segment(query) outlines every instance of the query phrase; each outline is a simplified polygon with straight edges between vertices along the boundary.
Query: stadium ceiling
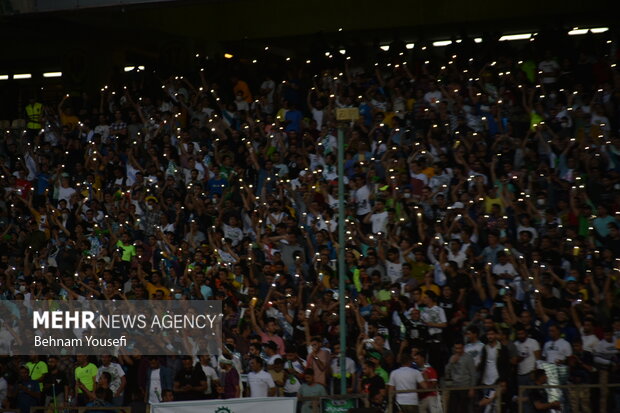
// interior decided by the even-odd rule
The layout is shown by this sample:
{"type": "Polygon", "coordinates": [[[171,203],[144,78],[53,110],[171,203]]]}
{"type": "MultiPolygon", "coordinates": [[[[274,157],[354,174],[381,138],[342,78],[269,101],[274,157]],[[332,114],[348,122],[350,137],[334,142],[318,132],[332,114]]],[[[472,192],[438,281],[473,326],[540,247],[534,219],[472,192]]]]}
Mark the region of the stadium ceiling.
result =
{"type": "Polygon", "coordinates": [[[145,2],[141,0],[40,0],[0,0],[0,32],[7,40],[0,57],[0,68],[15,73],[37,67],[44,71],[60,70],[73,65],[75,61],[84,61],[84,66],[97,61],[95,71],[110,72],[112,66],[155,62],[163,56],[178,61],[180,66],[197,52],[222,54],[229,51],[248,51],[247,56],[269,44],[274,49],[300,52],[320,44],[339,49],[342,44],[388,44],[396,38],[408,42],[445,40],[465,32],[475,38],[484,32],[498,34],[532,32],[542,27],[593,27],[608,26],[613,33],[617,24],[609,10],[613,10],[609,0],[562,0],[502,2],[484,0],[427,2],[406,0],[385,0],[380,2],[364,0],[324,0],[283,2],[276,0],[186,0],[145,2]],[[59,11],[16,13],[18,3],[55,4],[66,9],[59,11]],[[112,4],[105,7],[93,7],[101,3],[112,4]]]}

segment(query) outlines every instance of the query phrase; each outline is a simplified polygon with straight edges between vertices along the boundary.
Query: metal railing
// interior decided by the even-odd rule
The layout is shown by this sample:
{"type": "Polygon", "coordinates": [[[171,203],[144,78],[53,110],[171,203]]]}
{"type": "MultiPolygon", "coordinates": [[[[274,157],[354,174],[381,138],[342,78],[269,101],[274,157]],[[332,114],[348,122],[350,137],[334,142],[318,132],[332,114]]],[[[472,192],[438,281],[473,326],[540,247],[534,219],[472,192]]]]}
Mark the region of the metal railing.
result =
{"type": "MultiPolygon", "coordinates": [[[[529,397],[525,397],[525,392],[535,389],[554,389],[567,390],[594,389],[607,390],[610,388],[616,388],[620,387],[620,383],[607,383],[605,384],[577,384],[555,385],[523,385],[518,387],[518,413],[524,413],[524,402],[529,402],[529,397]]],[[[606,407],[607,399],[607,392],[601,390],[599,410],[602,412],[612,411],[606,407]]],[[[570,400],[564,400],[564,403],[570,404],[570,400]]],[[[616,406],[617,409],[620,406],[616,406]]]]}
{"type": "MultiPolygon", "coordinates": [[[[30,408],[30,413],[36,413],[40,412],[47,413],[87,413],[90,411],[108,411],[111,413],[115,412],[122,413],[131,413],[131,407],[125,406],[79,406],[59,406],[55,407],[51,405],[49,406],[35,406],[30,408]]],[[[5,411],[8,412],[13,412],[20,413],[20,409],[7,409],[3,410],[0,410],[0,413],[5,411]]]]}
{"type": "Polygon", "coordinates": [[[365,408],[369,406],[368,398],[368,394],[346,394],[344,395],[315,396],[309,396],[305,397],[301,396],[298,396],[299,403],[307,402],[311,402],[312,413],[320,413],[322,410],[322,406],[323,400],[345,400],[358,399],[362,401],[365,408]]]}
{"type": "Polygon", "coordinates": [[[397,394],[408,393],[437,393],[437,396],[443,407],[441,411],[448,412],[449,396],[450,392],[459,391],[481,390],[494,389],[495,391],[495,402],[497,405],[496,413],[501,411],[501,389],[499,384],[497,385],[487,385],[464,387],[447,387],[445,386],[433,388],[421,388],[417,389],[397,390],[390,386],[388,388],[388,404],[387,413],[393,413],[399,411],[395,409],[395,397],[397,394]]]}

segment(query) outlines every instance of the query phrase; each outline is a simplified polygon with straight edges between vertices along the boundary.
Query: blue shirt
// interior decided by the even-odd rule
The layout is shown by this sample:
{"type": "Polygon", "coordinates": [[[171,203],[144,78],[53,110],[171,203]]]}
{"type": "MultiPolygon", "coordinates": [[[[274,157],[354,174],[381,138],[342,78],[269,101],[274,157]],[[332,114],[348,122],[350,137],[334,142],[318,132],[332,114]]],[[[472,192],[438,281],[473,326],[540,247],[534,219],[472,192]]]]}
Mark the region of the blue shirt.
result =
{"type": "Polygon", "coordinates": [[[36,180],[36,189],[37,195],[43,195],[45,194],[45,190],[50,188],[50,181],[51,175],[47,173],[41,172],[36,175],[37,182],[36,180]]]}
{"type": "Polygon", "coordinates": [[[285,128],[285,131],[289,132],[290,131],[296,131],[297,133],[301,132],[301,123],[303,116],[300,111],[295,109],[296,110],[291,110],[287,111],[285,116],[285,120],[289,122],[285,128]]]}

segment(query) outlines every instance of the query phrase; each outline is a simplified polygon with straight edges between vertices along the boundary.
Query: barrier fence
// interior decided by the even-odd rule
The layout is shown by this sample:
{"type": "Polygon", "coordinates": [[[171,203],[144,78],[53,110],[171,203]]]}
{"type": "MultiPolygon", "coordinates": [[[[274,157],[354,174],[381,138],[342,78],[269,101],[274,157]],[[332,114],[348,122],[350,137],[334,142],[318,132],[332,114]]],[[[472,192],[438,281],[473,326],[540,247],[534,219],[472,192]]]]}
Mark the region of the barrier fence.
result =
{"type": "Polygon", "coordinates": [[[329,411],[334,413],[339,412],[347,412],[350,407],[344,403],[340,404],[341,409],[339,409],[339,402],[345,402],[351,400],[359,400],[362,405],[356,407],[369,407],[368,394],[347,394],[343,395],[318,396],[298,397],[299,404],[306,402],[311,402],[312,413],[320,413],[324,411],[324,403],[330,403],[331,405],[329,411]]]}
{"type": "Polygon", "coordinates": [[[429,410],[436,412],[449,412],[448,408],[450,401],[450,392],[461,392],[473,390],[486,390],[491,389],[495,390],[495,395],[494,403],[496,403],[496,412],[501,412],[501,385],[481,385],[483,386],[459,387],[441,387],[426,389],[421,388],[417,389],[396,390],[392,387],[388,387],[388,406],[387,413],[397,413],[399,410],[395,401],[395,397],[397,394],[410,393],[437,393],[436,399],[432,401],[440,405],[435,405],[429,406],[429,410]]]}
{"type": "MultiPolygon", "coordinates": [[[[96,412],[104,411],[112,413],[116,412],[119,413],[131,413],[131,407],[117,406],[98,406],[80,407],[76,406],[66,407],[40,406],[35,406],[30,408],[30,413],[41,413],[39,412],[48,413],[87,413],[90,411],[98,411],[96,412]]],[[[21,413],[20,409],[16,408],[14,409],[0,409],[0,413],[21,413]]]]}
{"type": "MultiPolygon", "coordinates": [[[[547,390],[551,389],[566,390],[566,392],[561,392],[569,395],[568,399],[564,398],[560,400],[563,405],[571,405],[571,396],[572,396],[583,390],[588,390],[587,395],[587,403],[590,404],[590,389],[600,389],[599,400],[599,406],[598,411],[603,412],[612,412],[611,408],[608,404],[609,388],[620,388],[620,383],[609,383],[607,384],[578,384],[556,385],[523,385],[518,387],[518,396],[517,400],[518,406],[518,413],[525,413],[524,402],[529,402],[526,392],[535,389],[543,389],[547,390]]],[[[616,405],[614,411],[620,411],[620,406],[616,405]]],[[[562,411],[567,411],[566,409],[562,409],[562,411]]]]}

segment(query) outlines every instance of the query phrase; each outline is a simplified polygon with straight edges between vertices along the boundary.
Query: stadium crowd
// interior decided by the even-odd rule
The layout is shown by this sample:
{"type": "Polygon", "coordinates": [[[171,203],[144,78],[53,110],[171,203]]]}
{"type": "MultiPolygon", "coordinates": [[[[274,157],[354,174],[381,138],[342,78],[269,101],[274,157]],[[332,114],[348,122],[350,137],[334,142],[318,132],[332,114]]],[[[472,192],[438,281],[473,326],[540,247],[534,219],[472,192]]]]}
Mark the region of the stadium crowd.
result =
{"type": "MultiPolygon", "coordinates": [[[[229,74],[214,75],[208,69],[166,77],[156,85],[135,79],[157,79],[149,68],[129,82],[102,87],[100,100],[76,92],[53,104],[41,104],[34,95],[25,109],[28,130],[4,132],[1,139],[0,260],[0,299],[5,300],[223,300],[224,342],[221,354],[180,354],[176,357],[140,357],[121,353],[92,359],[85,356],[16,357],[10,354],[17,331],[0,324],[0,403],[29,412],[29,406],[50,404],[137,406],[161,401],[270,396],[315,396],[339,393],[339,353],[346,351],[347,393],[367,393],[371,405],[385,411],[389,389],[425,388],[426,392],[395,395],[401,412],[494,412],[496,389],[452,391],[445,406],[435,388],[501,384],[502,411],[516,412],[518,386],[543,383],[578,384],[619,383],[620,338],[620,75],[616,68],[615,44],[593,35],[577,46],[568,36],[540,36],[523,47],[464,39],[442,48],[416,46],[412,51],[400,43],[352,60],[336,51],[311,64],[290,62],[286,72],[256,74],[256,64],[240,62],[229,74]],[[346,274],[337,274],[338,225],[346,226],[346,274]],[[347,300],[347,349],[339,348],[338,300],[347,300]],[[345,137],[345,176],[337,175],[338,128],[345,137]],[[338,216],[338,180],[346,184],[345,216],[338,216]],[[357,107],[359,119],[338,122],[337,111],[357,107]],[[345,278],[346,290],[338,291],[339,276],[345,278]]],[[[614,387],[555,392],[532,390],[523,402],[527,412],[620,412],[620,390],[614,387]]],[[[311,411],[306,401],[300,411],[311,411]]]]}

